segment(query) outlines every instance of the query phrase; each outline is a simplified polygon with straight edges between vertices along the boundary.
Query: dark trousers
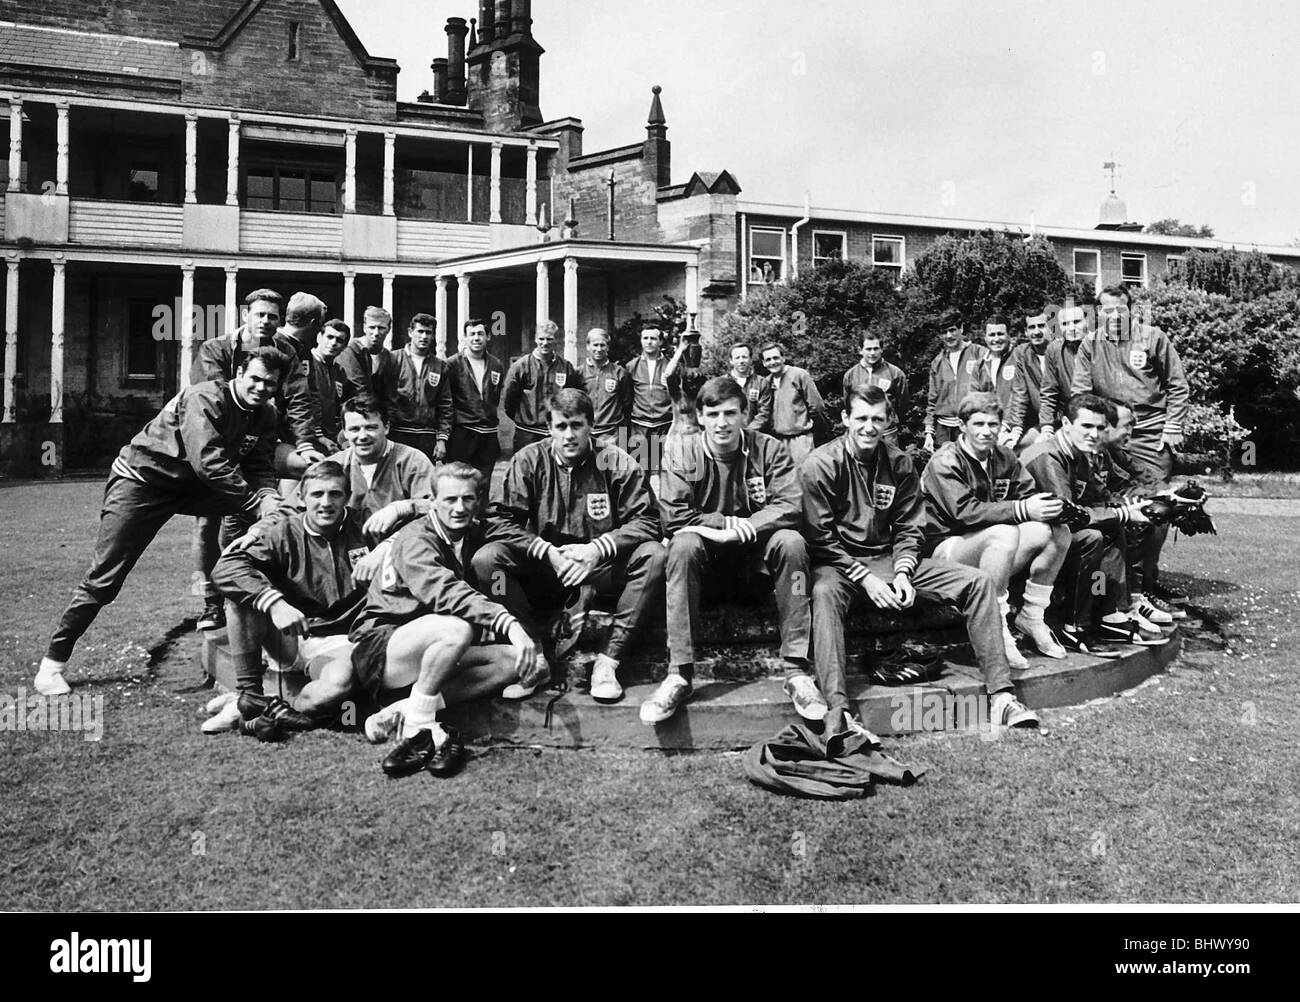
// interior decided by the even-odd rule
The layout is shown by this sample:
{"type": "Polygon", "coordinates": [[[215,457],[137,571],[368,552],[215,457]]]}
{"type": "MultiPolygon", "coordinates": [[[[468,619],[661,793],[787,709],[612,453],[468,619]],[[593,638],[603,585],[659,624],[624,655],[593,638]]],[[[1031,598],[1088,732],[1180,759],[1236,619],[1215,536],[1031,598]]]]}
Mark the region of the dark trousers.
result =
{"type": "Polygon", "coordinates": [[[225,547],[246,533],[255,521],[253,517],[240,513],[235,515],[217,516],[201,516],[195,519],[191,537],[191,551],[194,561],[195,572],[192,579],[192,593],[205,599],[217,597],[217,592],[210,579],[211,572],[225,547]]]}
{"type": "Polygon", "coordinates": [[[435,450],[437,443],[437,434],[433,431],[399,431],[395,429],[389,432],[389,437],[392,441],[415,448],[428,458],[430,462],[436,466],[439,462],[435,457],[435,450]]]}
{"type": "Polygon", "coordinates": [[[960,426],[947,426],[936,423],[934,427],[933,437],[936,451],[946,443],[956,441],[960,438],[961,432],[960,426]]]}
{"type": "Polygon", "coordinates": [[[500,442],[497,431],[485,432],[478,432],[456,426],[452,431],[448,444],[447,459],[451,462],[464,462],[474,467],[483,476],[483,496],[485,500],[490,490],[492,475],[501,454],[500,442]]]}
{"type": "Polygon", "coordinates": [[[75,644],[93,622],[101,608],[115,600],[131,570],[167,521],[179,514],[219,517],[229,512],[228,502],[203,488],[185,492],[166,492],[125,477],[113,475],[106,485],[98,532],[90,567],[83,578],[52,637],[47,654],[53,661],[68,661],[75,644]]]}
{"type": "Polygon", "coordinates": [[[517,454],[524,448],[535,443],[547,440],[550,434],[546,432],[536,431],[516,426],[512,446],[512,453],[517,454]]]}
{"type": "Polygon", "coordinates": [[[1107,615],[1116,612],[1127,588],[1122,532],[1118,529],[1106,532],[1093,527],[1073,532],[1071,546],[1056,583],[1067,621],[1085,628],[1090,626],[1096,614],[1107,615]]]}
{"type": "Polygon", "coordinates": [[[765,543],[743,544],[715,544],[694,533],[679,533],[672,539],[667,558],[667,630],[671,667],[694,665],[696,626],[704,598],[733,600],[762,597],[774,590],[780,619],[782,657],[788,660],[807,660],[811,627],[809,594],[810,566],[803,537],[791,529],[774,532],[765,543]]]}
{"type": "MultiPolygon", "coordinates": [[[[511,612],[533,637],[540,636],[543,623],[535,607],[552,610],[562,605],[570,591],[561,584],[555,571],[547,560],[536,561],[507,543],[486,544],[475,553],[472,563],[477,579],[484,584],[487,594],[511,612]]],[[[585,584],[594,588],[598,595],[617,596],[616,610],[606,652],[609,657],[620,661],[658,601],[662,591],[667,558],[664,546],[658,541],[649,541],[597,568],[585,584]]]]}
{"type": "Polygon", "coordinates": [[[661,472],[663,467],[662,461],[664,444],[672,427],[668,424],[652,428],[633,423],[629,427],[628,451],[646,474],[652,476],[661,472]]]}
{"type": "MultiPolygon", "coordinates": [[[[968,636],[982,673],[988,694],[1013,689],[995,590],[990,578],[980,570],[944,560],[922,559],[912,577],[918,600],[954,606],[965,618],[968,636]]],[[[872,606],[863,587],[852,582],[835,567],[824,565],[815,568],[812,598],[813,658],[819,685],[831,709],[847,709],[845,620],[851,609],[872,606]]],[[[894,576],[892,554],[864,562],[876,576],[892,582],[894,576]]]]}

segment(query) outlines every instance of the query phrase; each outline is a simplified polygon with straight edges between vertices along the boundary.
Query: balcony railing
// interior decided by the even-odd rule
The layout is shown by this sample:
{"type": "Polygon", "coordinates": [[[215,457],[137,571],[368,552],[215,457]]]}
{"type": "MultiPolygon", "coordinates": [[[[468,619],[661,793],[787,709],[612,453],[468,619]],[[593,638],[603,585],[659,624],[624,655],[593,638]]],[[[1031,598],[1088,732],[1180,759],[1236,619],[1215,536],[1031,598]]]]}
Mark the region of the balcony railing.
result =
{"type": "Polygon", "coordinates": [[[182,243],[183,211],[182,206],[128,201],[94,200],[75,198],[69,204],[69,242],[91,245],[159,247],[180,249],[182,243]]]}
{"type": "Polygon", "coordinates": [[[342,217],[337,215],[243,210],[240,215],[239,242],[242,251],[253,253],[289,253],[313,257],[336,257],[340,252],[342,244],[342,217]]]}
{"type": "Polygon", "coordinates": [[[438,260],[485,252],[491,248],[489,228],[478,224],[454,223],[397,218],[397,255],[399,260],[438,260]]]}

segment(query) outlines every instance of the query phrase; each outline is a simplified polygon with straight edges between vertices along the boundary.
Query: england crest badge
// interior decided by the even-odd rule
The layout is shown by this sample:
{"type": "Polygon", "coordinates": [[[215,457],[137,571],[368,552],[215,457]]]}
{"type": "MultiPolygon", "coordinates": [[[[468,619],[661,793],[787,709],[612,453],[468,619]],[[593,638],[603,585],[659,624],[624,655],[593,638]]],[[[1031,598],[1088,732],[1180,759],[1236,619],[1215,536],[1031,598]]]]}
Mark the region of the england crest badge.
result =
{"type": "Polygon", "coordinates": [[[240,453],[241,457],[246,456],[255,448],[259,440],[259,436],[255,435],[245,435],[240,446],[240,453]]]}
{"type": "Polygon", "coordinates": [[[1148,359],[1148,354],[1144,349],[1136,348],[1130,351],[1129,360],[1130,367],[1134,369],[1141,369],[1146,367],[1148,359]]]}
{"type": "Polygon", "coordinates": [[[762,506],[766,504],[767,500],[767,492],[764,478],[760,476],[751,477],[746,480],[747,492],[750,503],[756,506],[762,506]]]}
{"type": "Polygon", "coordinates": [[[1001,377],[1003,381],[1008,382],[1014,380],[1016,373],[1015,365],[1007,365],[1002,368],[1001,377]]]}
{"type": "Polygon", "coordinates": [[[614,378],[610,377],[605,379],[604,382],[605,392],[610,393],[615,393],[618,381],[614,378]]]}
{"type": "Polygon", "coordinates": [[[437,389],[441,381],[441,374],[436,372],[430,372],[427,374],[426,381],[428,386],[433,389],[437,389]]]}
{"type": "Polygon", "coordinates": [[[587,494],[586,499],[586,508],[589,517],[596,521],[602,521],[609,518],[611,510],[610,500],[607,494],[587,494]]]}
{"type": "Polygon", "coordinates": [[[993,499],[998,502],[1005,501],[1008,496],[1011,482],[1010,479],[999,478],[993,481],[993,499]]]}
{"type": "Polygon", "coordinates": [[[556,386],[562,389],[566,387],[567,383],[567,373],[563,372],[557,372],[554,376],[554,381],[556,386]]]}
{"type": "Polygon", "coordinates": [[[493,386],[499,386],[501,379],[501,373],[494,370],[491,374],[491,382],[493,386]]]}
{"type": "Polygon", "coordinates": [[[965,365],[965,368],[967,375],[972,376],[976,375],[982,361],[978,359],[968,360],[965,365]]]}
{"type": "Polygon", "coordinates": [[[350,549],[347,554],[350,565],[354,567],[363,559],[367,556],[370,551],[364,547],[350,549]]]}
{"type": "Polygon", "coordinates": [[[878,484],[874,486],[873,495],[873,507],[880,510],[884,510],[891,507],[895,499],[896,489],[895,485],[878,484]]]}
{"type": "Polygon", "coordinates": [[[882,378],[877,380],[877,385],[879,389],[885,392],[889,391],[892,385],[892,380],[888,378],[882,378]]]}

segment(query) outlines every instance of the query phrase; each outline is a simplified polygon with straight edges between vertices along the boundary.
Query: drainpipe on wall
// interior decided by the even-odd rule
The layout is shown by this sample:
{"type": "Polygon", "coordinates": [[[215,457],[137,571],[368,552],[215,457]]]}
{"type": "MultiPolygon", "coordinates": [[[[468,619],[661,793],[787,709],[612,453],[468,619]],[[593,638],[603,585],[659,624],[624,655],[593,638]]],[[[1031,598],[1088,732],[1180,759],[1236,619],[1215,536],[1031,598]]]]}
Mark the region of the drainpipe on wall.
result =
{"type": "Polygon", "coordinates": [[[799,268],[798,239],[799,230],[811,221],[811,209],[810,192],[805,192],[805,216],[793,225],[791,239],[792,246],[791,265],[791,280],[798,278],[799,268]]]}
{"type": "Polygon", "coordinates": [[[739,268],[741,280],[741,302],[747,297],[748,288],[749,262],[747,224],[747,217],[746,213],[741,213],[739,223],[740,255],[739,268]]]}

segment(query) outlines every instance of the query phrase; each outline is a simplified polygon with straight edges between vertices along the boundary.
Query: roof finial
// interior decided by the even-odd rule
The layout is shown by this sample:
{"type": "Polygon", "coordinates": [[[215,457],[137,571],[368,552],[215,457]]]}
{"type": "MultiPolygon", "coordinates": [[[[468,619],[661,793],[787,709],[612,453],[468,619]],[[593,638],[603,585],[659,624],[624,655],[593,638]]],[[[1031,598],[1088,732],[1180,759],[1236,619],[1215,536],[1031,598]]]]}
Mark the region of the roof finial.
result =
{"type": "Polygon", "coordinates": [[[656,84],[652,87],[653,99],[649,115],[648,125],[655,126],[666,125],[666,120],[660,98],[662,90],[661,86],[656,84]]]}
{"type": "Polygon", "coordinates": [[[477,32],[476,28],[477,22],[477,18],[470,18],[470,32],[468,42],[468,47],[471,49],[477,47],[478,43],[477,32]]]}

